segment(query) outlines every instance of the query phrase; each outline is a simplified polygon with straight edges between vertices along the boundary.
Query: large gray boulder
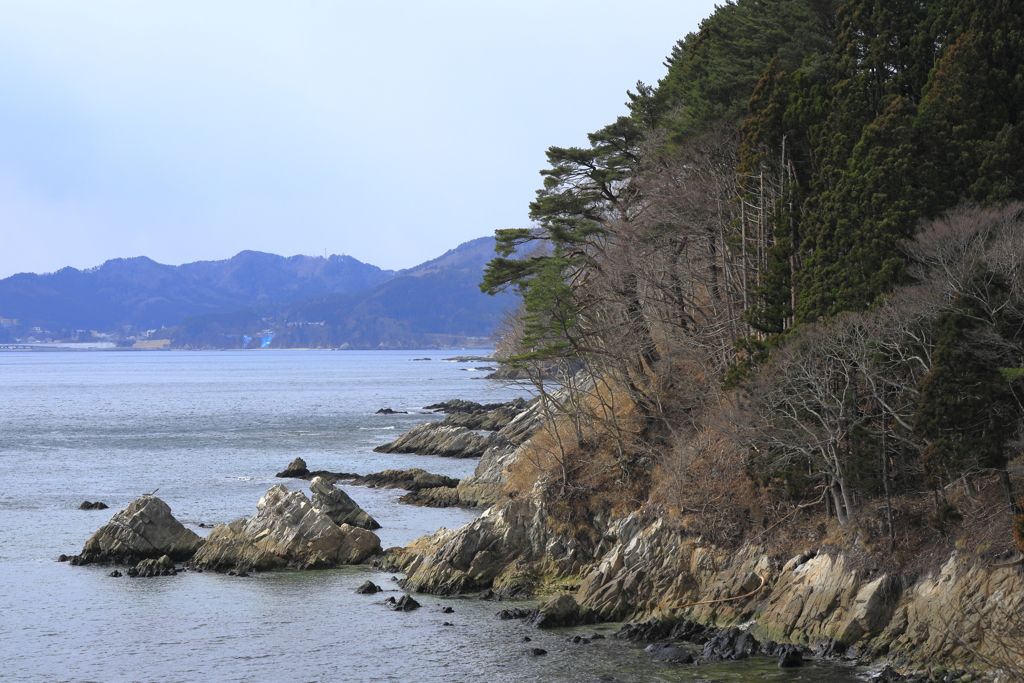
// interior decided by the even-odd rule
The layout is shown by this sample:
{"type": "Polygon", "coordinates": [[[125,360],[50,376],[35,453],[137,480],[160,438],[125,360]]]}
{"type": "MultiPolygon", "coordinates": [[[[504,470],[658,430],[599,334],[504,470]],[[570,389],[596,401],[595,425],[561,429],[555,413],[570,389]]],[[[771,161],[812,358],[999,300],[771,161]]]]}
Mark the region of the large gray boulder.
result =
{"type": "Polygon", "coordinates": [[[108,523],[93,534],[86,543],[80,555],[71,559],[73,564],[87,564],[93,562],[113,562],[127,564],[135,564],[144,559],[155,559],[165,555],[174,560],[187,560],[203,545],[204,539],[185,527],[172,516],[170,507],[161,499],[151,496],[144,496],[132,502],[129,506],[113,515],[108,523]]]}
{"type": "Polygon", "coordinates": [[[338,526],[348,524],[365,529],[379,529],[381,525],[362,509],[344,492],[322,477],[314,477],[310,484],[310,490],[312,494],[312,504],[314,508],[323,512],[338,526]]]}
{"type": "Polygon", "coordinates": [[[337,525],[325,511],[316,508],[302,492],[288,490],[283,484],[272,486],[257,504],[257,515],[250,520],[242,519],[216,526],[211,532],[205,545],[193,556],[192,567],[222,571],[230,569],[263,570],[290,567],[303,569],[332,567],[349,564],[358,564],[370,556],[381,552],[380,539],[372,532],[347,524],[337,525]]]}

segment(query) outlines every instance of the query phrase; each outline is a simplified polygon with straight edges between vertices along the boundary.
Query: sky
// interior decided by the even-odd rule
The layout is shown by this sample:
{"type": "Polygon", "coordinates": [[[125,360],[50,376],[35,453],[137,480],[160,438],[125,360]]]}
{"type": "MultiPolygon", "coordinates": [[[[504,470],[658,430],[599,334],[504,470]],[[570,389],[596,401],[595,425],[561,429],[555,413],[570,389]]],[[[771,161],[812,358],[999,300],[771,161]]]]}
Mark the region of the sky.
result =
{"type": "Polygon", "coordinates": [[[66,266],[88,269],[112,258],[144,255],[167,264],[228,258],[245,248],[279,254],[346,254],[389,270],[413,266],[463,242],[503,228],[529,227],[528,206],[540,184],[548,146],[586,146],[586,136],[625,113],[626,91],[665,76],[664,60],[674,45],[715,10],[713,0],[663,1],[558,0],[393,2],[210,0],[105,1],[0,0],[0,279],[18,272],[51,272],[66,266]]]}

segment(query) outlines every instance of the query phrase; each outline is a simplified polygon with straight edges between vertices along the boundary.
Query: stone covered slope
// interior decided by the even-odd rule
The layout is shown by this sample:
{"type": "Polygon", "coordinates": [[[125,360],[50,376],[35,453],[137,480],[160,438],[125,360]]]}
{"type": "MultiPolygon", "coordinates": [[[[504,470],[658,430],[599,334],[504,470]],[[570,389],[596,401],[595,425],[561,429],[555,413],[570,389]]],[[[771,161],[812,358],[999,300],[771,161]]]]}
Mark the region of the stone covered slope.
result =
{"type": "Polygon", "coordinates": [[[570,587],[581,618],[610,621],[655,619],[668,624],[688,618],[712,627],[740,626],[761,641],[810,645],[868,661],[883,658],[921,662],[967,662],[974,657],[967,645],[983,653],[993,653],[998,643],[984,634],[1000,632],[1000,620],[1024,609],[1024,578],[1017,567],[988,568],[955,554],[939,569],[924,577],[866,573],[855,568],[845,554],[810,551],[780,562],[765,545],[749,545],[737,551],[716,547],[661,520],[638,513],[610,522],[594,521],[594,541],[583,541],[553,532],[540,504],[513,500],[456,531],[443,530],[387,558],[394,568],[406,571],[405,588],[446,595],[492,588],[500,594],[517,597],[570,587]]]}
{"type": "Polygon", "coordinates": [[[370,531],[343,522],[340,526],[331,519],[329,508],[319,509],[302,492],[290,491],[282,484],[272,487],[257,504],[257,515],[250,520],[242,519],[215,527],[202,548],[194,556],[191,563],[193,567],[219,570],[238,569],[266,570],[287,567],[304,569],[333,567],[348,564],[356,564],[381,551],[379,538],[370,531]]]}
{"type": "Polygon", "coordinates": [[[172,516],[170,507],[161,499],[151,496],[145,496],[135,500],[124,509],[114,514],[108,523],[95,532],[87,541],[79,555],[70,559],[75,564],[87,564],[93,562],[110,562],[133,565],[144,559],[156,559],[166,555],[173,560],[187,560],[204,544],[204,539],[185,527],[172,516]]]}

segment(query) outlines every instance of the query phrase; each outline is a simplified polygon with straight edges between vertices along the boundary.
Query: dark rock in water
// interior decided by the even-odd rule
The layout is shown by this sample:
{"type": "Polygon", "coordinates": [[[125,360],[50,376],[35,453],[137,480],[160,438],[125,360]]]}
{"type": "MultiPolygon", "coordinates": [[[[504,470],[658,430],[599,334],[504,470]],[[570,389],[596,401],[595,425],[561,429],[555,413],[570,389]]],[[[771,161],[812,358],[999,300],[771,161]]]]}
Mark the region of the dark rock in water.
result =
{"type": "Polygon", "coordinates": [[[109,506],[105,503],[99,501],[93,502],[87,501],[83,501],[80,505],[78,509],[83,510],[97,510],[108,509],[109,506]]]}
{"type": "Polygon", "coordinates": [[[282,478],[295,478],[310,481],[317,477],[321,477],[327,482],[332,484],[338,481],[357,479],[361,475],[354,473],[336,472],[332,472],[325,470],[309,471],[304,460],[300,456],[289,464],[288,468],[283,471],[276,474],[275,477],[282,478]]]}
{"type": "Polygon", "coordinates": [[[513,608],[499,611],[496,615],[496,619],[503,620],[522,619],[531,615],[532,611],[525,608],[513,608]]]}
{"type": "Polygon", "coordinates": [[[590,640],[581,636],[577,635],[567,641],[576,644],[590,644],[590,640]]]}
{"type": "Polygon", "coordinates": [[[445,621],[445,622],[442,623],[442,626],[452,626],[455,625],[450,622],[445,621]]]}
{"type": "Polygon", "coordinates": [[[72,557],[65,554],[61,554],[58,558],[57,562],[66,562],[72,559],[72,557]]]}
{"type": "Polygon", "coordinates": [[[758,652],[760,648],[759,642],[750,634],[737,628],[731,628],[720,632],[705,643],[701,655],[708,660],[715,661],[726,659],[744,659],[758,652]]]}
{"type": "Polygon", "coordinates": [[[540,656],[548,654],[547,650],[540,648],[531,648],[530,654],[534,656],[540,656]]]}
{"type": "Polygon", "coordinates": [[[385,601],[393,611],[410,611],[419,608],[420,604],[409,595],[405,594],[396,601],[393,597],[385,601]]]}
{"type": "Polygon", "coordinates": [[[524,636],[521,640],[520,642],[530,642],[533,640],[528,636],[524,636]]]}
{"type": "Polygon", "coordinates": [[[606,637],[605,635],[597,633],[592,633],[584,636],[584,638],[592,641],[594,640],[605,639],[606,637]]]}
{"type": "Polygon", "coordinates": [[[446,606],[442,608],[441,612],[444,613],[449,614],[454,612],[453,608],[449,606],[446,606]]]}
{"type": "Polygon", "coordinates": [[[155,559],[165,555],[175,560],[188,560],[205,543],[204,539],[185,527],[172,516],[169,506],[159,498],[152,496],[145,496],[134,501],[126,508],[114,514],[108,523],[93,534],[79,555],[71,559],[73,564],[82,565],[94,562],[114,562],[135,565],[141,559],[155,559]]]}
{"type": "Polygon", "coordinates": [[[433,474],[419,468],[413,468],[404,470],[388,470],[359,477],[352,481],[352,485],[357,485],[375,488],[399,488],[414,492],[422,489],[439,488],[455,488],[461,480],[441,475],[433,474]]]}
{"type": "Polygon", "coordinates": [[[778,665],[781,668],[793,668],[803,666],[803,655],[800,649],[794,646],[788,646],[779,654],[778,665]]]}
{"type": "Polygon", "coordinates": [[[478,594],[477,599],[481,600],[492,601],[501,601],[501,596],[496,593],[491,589],[485,589],[478,594]]]}
{"type": "Polygon", "coordinates": [[[375,414],[391,415],[400,414],[408,414],[408,411],[396,411],[388,407],[384,407],[386,408],[382,408],[375,412],[375,414]]]}
{"type": "Polygon", "coordinates": [[[382,591],[381,587],[380,587],[368,580],[361,585],[354,592],[358,594],[374,594],[382,591]]]}
{"type": "Polygon", "coordinates": [[[845,653],[848,648],[845,644],[838,640],[834,639],[827,640],[821,639],[815,643],[813,652],[816,657],[831,657],[840,656],[845,653]]]}
{"type": "Polygon", "coordinates": [[[315,477],[310,484],[310,490],[312,494],[312,504],[314,508],[323,512],[337,525],[348,524],[362,528],[371,530],[380,528],[380,524],[364,511],[343,491],[337,488],[322,477],[315,477]]]}
{"type": "Polygon", "coordinates": [[[678,646],[670,644],[658,644],[648,648],[652,655],[652,659],[656,661],[690,664],[694,663],[694,658],[692,654],[686,650],[678,646]]]}
{"type": "Polygon", "coordinates": [[[550,628],[588,624],[598,621],[596,614],[580,607],[573,596],[568,594],[563,594],[550,599],[530,614],[530,624],[537,628],[550,628]]]}
{"type": "Polygon", "coordinates": [[[423,357],[425,358],[418,358],[410,359],[413,361],[428,361],[432,360],[432,359],[428,357],[423,357]]]}
{"type": "Polygon", "coordinates": [[[127,576],[132,577],[139,577],[139,569],[133,565],[133,567],[129,567],[126,571],[127,576]]]}
{"type": "Polygon", "coordinates": [[[108,575],[111,577],[117,578],[118,577],[122,577],[123,575],[120,571],[116,570],[114,570],[108,575]]]}
{"type": "Polygon", "coordinates": [[[302,478],[309,475],[306,463],[301,457],[296,457],[288,466],[285,470],[276,474],[275,477],[286,478],[302,478]]]}

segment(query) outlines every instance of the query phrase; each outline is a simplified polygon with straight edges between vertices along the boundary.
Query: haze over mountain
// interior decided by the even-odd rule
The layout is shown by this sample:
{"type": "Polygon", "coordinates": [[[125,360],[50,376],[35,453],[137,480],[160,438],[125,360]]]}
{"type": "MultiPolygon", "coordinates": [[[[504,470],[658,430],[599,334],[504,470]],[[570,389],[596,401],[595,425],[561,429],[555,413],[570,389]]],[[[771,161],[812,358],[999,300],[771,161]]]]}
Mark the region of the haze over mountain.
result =
{"type": "Polygon", "coordinates": [[[328,258],[309,256],[284,257],[255,251],[242,251],[230,259],[215,261],[202,261],[176,266],[160,264],[146,257],[112,259],[95,268],[80,270],[68,267],[49,274],[20,273],[0,281],[0,316],[19,319],[23,325],[44,328],[110,330],[129,325],[137,329],[151,329],[178,324],[184,317],[213,312],[227,312],[263,303],[292,301],[332,292],[349,292],[370,287],[391,277],[395,274],[346,256],[333,255],[328,258]]]}
{"type": "MultiPolygon", "coordinates": [[[[464,244],[418,266],[394,273],[346,256],[281,256],[246,250],[229,259],[169,266],[144,257],[111,260],[87,271],[67,268],[48,274],[22,273],[0,281],[0,317],[19,320],[18,330],[35,327],[51,331],[54,338],[70,336],[73,330],[117,331],[123,339],[145,330],[165,328],[153,337],[171,339],[171,346],[186,348],[297,347],[400,347],[464,345],[470,338],[489,338],[504,309],[514,304],[511,295],[492,297],[480,293],[478,285],[485,264],[493,255],[494,239],[486,236],[464,244]]],[[[5,337],[18,334],[15,329],[7,329],[5,337]]]]}
{"type": "Polygon", "coordinates": [[[394,277],[367,289],[356,292],[326,294],[295,302],[258,306],[227,315],[211,314],[187,319],[169,335],[174,347],[249,347],[266,345],[272,347],[432,348],[484,344],[489,339],[505,310],[516,303],[512,294],[490,296],[480,293],[479,284],[484,266],[494,255],[494,240],[489,236],[466,243],[416,267],[401,271],[394,277]]]}

